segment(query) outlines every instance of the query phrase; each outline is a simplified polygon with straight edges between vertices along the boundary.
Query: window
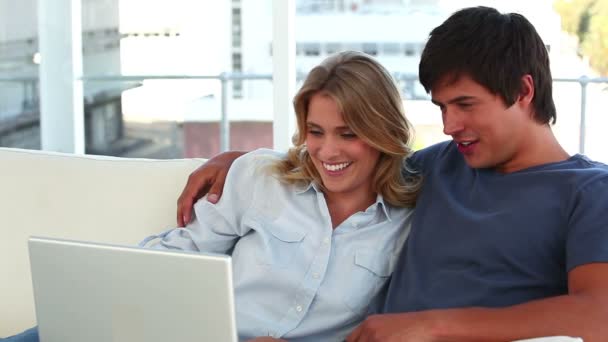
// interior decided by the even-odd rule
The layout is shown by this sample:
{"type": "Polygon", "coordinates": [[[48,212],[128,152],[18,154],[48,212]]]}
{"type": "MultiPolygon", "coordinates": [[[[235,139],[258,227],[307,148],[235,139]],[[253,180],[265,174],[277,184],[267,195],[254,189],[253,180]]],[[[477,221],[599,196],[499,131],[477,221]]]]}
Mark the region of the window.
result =
{"type": "Polygon", "coordinates": [[[378,54],[378,45],[375,43],[364,43],[362,44],[363,52],[370,55],[375,56],[378,54]]]}
{"type": "Polygon", "coordinates": [[[405,56],[410,57],[412,57],[416,55],[416,50],[415,45],[411,44],[405,44],[404,47],[405,56]]]}
{"type": "Polygon", "coordinates": [[[399,55],[401,50],[400,48],[400,44],[398,43],[383,43],[382,46],[382,53],[386,55],[394,56],[395,55],[399,55]]]}
{"type": "Polygon", "coordinates": [[[325,52],[328,54],[332,54],[338,52],[342,50],[342,44],[338,43],[326,43],[325,46],[325,52]]]}
{"type": "Polygon", "coordinates": [[[319,56],[320,54],[320,43],[302,43],[301,46],[302,50],[302,54],[305,56],[319,56]]]}

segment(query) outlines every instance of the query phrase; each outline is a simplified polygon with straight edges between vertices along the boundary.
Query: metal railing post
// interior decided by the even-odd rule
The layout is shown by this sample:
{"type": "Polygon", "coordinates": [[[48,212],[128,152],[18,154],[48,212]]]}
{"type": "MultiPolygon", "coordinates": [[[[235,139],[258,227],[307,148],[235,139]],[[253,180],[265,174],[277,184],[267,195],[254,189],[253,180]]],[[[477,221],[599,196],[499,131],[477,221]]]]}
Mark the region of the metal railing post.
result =
{"type": "Polygon", "coordinates": [[[587,87],[589,80],[587,76],[582,76],[579,80],[581,87],[581,109],[580,116],[579,139],[579,153],[584,155],[585,151],[586,129],[586,99],[587,87]]]}
{"type": "Polygon", "coordinates": [[[230,147],[230,124],[228,118],[227,110],[228,94],[228,80],[229,76],[225,73],[220,74],[221,86],[221,110],[220,133],[220,151],[223,152],[228,151],[230,147]]]}

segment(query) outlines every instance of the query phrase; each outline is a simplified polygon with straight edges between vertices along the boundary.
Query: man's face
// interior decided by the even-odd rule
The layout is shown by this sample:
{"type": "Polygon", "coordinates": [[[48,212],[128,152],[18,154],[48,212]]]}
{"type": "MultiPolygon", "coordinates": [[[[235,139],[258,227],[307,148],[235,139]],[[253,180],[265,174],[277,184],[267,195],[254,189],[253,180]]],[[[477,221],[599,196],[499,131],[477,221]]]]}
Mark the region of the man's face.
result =
{"type": "Polygon", "coordinates": [[[449,77],[442,79],[431,91],[432,101],[441,108],[444,129],[444,133],[451,136],[468,164],[471,168],[494,168],[501,172],[510,172],[520,167],[525,160],[527,146],[533,139],[532,125],[537,125],[527,109],[517,101],[513,106],[507,108],[501,97],[492,93],[466,75],[463,75],[454,81],[449,77]]]}

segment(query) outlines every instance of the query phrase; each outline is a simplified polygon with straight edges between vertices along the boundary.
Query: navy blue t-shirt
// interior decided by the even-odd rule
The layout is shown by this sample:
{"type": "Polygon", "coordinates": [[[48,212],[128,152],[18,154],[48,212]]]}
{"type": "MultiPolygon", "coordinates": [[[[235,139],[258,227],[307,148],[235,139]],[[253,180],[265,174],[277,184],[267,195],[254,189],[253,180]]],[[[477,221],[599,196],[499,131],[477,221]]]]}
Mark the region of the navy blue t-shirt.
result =
{"type": "Polygon", "coordinates": [[[411,232],[393,274],[382,312],[404,312],[430,309],[478,306],[487,307],[503,307],[541,298],[567,293],[567,272],[580,265],[593,262],[608,262],[608,166],[592,161],[581,155],[575,155],[565,161],[538,166],[507,174],[499,173],[491,169],[471,169],[452,142],[444,142],[417,152],[409,160],[412,166],[422,172],[424,182],[414,215],[411,232]]]}

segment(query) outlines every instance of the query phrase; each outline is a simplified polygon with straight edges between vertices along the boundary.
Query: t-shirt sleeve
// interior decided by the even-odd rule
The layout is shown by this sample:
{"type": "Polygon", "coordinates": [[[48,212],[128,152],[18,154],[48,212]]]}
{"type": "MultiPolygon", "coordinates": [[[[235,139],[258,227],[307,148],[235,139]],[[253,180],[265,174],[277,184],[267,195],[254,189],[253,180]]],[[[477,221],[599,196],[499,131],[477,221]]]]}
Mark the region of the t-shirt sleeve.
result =
{"type": "Polygon", "coordinates": [[[569,271],[578,266],[589,263],[598,262],[608,262],[608,175],[605,175],[597,180],[586,184],[584,188],[581,188],[573,199],[571,213],[569,217],[568,228],[566,239],[566,256],[567,270],[569,271]]]}

